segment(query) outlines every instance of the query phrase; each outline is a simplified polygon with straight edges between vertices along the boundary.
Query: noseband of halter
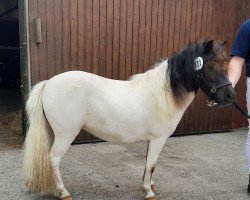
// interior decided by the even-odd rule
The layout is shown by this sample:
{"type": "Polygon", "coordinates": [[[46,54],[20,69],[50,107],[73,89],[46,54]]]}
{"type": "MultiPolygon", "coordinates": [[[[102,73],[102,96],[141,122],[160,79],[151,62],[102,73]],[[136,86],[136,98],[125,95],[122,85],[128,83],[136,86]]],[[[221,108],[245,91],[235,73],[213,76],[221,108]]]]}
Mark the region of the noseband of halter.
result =
{"type": "Polygon", "coordinates": [[[207,94],[208,94],[209,99],[211,99],[212,95],[216,93],[216,91],[222,88],[233,84],[227,79],[222,83],[217,85],[213,83],[211,83],[206,79],[201,71],[202,70],[198,70],[196,74],[196,77],[199,81],[200,82],[205,86],[205,90],[207,91],[203,91],[207,94]]]}

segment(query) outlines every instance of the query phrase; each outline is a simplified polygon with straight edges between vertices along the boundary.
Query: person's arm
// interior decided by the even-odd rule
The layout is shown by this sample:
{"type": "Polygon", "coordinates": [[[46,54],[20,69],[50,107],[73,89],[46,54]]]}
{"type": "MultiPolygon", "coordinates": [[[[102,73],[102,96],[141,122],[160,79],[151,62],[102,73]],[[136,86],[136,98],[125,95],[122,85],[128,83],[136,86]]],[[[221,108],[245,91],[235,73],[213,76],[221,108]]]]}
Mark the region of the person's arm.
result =
{"type": "MultiPolygon", "coordinates": [[[[243,67],[245,62],[249,55],[250,51],[250,19],[248,19],[242,24],[237,34],[236,39],[233,45],[231,53],[231,56],[233,56],[228,66],[228,70],[227,74],[229,79],[232,83],[232,86],[235,87],[241,76],[242,71],[242,67],[243,67]]],[[[248,72],[247,72],[248,74],[250,73],[248,72]]]]}
{"type": "Polygon", "coordinates": [[[243,65],[244,67],[245,59],[238,56],[233,56],[230,61],[228,67],[227,71],[227,75],[229,79],[232,83],[232,86],[235,87],[235,86],[239,80],[241,76],[243,65]]]}

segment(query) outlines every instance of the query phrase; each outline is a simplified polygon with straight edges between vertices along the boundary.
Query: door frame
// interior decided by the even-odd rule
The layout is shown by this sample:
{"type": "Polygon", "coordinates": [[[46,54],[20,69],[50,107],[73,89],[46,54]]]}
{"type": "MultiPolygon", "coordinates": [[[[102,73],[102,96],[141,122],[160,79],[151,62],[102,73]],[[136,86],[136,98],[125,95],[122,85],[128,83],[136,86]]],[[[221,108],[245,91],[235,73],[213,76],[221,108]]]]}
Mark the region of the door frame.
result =
{"type": "Polygon", "coordinates": [[[25,111],[25,103],[28,95],[31,89],[31,81],[30,60],[29,41],[29,37],[28,8],[28,0],[18,0],[19,23],[19,36],[20,56],[20,67],[21,83],[22,113],[22,123],[23,133],[25,134],[27,126],[26,127],[27,117],[25,111]]]}

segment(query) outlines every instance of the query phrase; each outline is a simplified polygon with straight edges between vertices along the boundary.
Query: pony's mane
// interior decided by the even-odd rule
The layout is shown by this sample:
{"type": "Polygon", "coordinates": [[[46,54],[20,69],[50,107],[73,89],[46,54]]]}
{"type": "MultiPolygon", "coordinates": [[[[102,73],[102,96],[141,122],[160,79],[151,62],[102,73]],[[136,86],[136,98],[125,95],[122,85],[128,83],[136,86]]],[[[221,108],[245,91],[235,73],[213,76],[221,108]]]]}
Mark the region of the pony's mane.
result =
{"type": "Polygon", "coordinates": [[[173,100],[170,87],[169,76],[166,76],[166,70],[168,66],[168,64],[167,60],[164,61],[156,64],[150,67],[150,69],[143,73],[134,75],[129,79],[132,85],[133,83],[136,87],[140,87],[140,90],[147,95],[151,106],[151,110],[152,114],[156,116],[162,120],[165,120],[172,111],[174,109],[173,100]]]}
{"type": "MultiPolygon", "coordinates": [[[[176,103],[175,105],[173,94],[170,85],[170,77],[168,73],[168,60],[165,60],[160,63],[156,63],[156,64],[150,67],[150,69],[143,73],[134,75],[129,79],[132,85],[133,83],[136,87],[140,87],[143,92],[147,95],[150,102],[151,108],[151,112],[161,120],[165,120],[169,118],[172,113],[176,112],[176,103]]],[[[187,101],[185,102],[191,102],[191,99],[187,97],[187,101]]],[[[186,106],[188,106],[187,103],[186,106]]]]}

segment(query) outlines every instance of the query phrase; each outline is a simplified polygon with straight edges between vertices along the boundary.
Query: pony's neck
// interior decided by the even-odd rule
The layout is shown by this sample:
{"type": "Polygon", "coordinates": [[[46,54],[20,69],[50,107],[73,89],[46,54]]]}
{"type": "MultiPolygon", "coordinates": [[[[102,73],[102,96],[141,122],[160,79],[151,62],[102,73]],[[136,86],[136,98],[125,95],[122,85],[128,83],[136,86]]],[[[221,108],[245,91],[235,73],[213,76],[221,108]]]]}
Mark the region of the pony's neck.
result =
{"type": "Polygon", "coordinates": [[[148,98],[150,99],[152,110],[158,117],[164,120],[170,116],[168,115],[175,114],[177,110],[180,114],[184,114],[183,113],[190,104],[194,98],[194,93],[183,90],[183,94],[180,98],[176,99],[172,89],[170,85],[170,80],[171,82],[169,71],[168,60],[166,60],[158,64],[153,68],[149,70],[144,73],[135,75],[131,78],[131,82],[137,86],[135,87],[140,87],[144,92],[148,94],[148,98]]]}

